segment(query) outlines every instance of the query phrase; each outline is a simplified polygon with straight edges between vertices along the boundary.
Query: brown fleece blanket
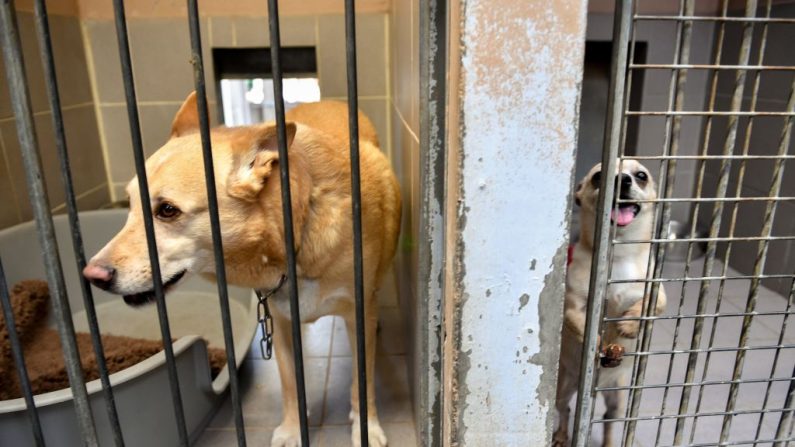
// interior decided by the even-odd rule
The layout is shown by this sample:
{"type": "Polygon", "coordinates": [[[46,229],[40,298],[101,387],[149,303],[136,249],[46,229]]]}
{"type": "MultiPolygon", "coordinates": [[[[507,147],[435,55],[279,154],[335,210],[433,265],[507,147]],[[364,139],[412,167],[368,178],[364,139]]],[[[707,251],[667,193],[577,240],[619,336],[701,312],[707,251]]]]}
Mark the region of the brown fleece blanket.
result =
{"type": "MultiPolygon", "coordinates": [[[[11,299],[16,327],[23,349],[27,369],[34,394],[40,394],[70,387],[65,368],[60,341],[57,331],[46,326],[49,296],[48,284],[44,281],[28,280],[16,284],[11,291],[11,299]]],[[[150,340],[110,335],[101,335],[108,371],[114,373],[138,363],[154,355],[163,349],[161,341],[150,340]]],[[[20,385],[12,355],[6,322],[0,312],[0,400],[14,399],[22,396],[20,385]]],[[[99,378],[96,358],[89,333],[76,333],[84,378],[87,382],[99,378]]],[[[225,353],[222,349],[208,348],[212,377],[216,377],[226,363],[225,353]]]]}

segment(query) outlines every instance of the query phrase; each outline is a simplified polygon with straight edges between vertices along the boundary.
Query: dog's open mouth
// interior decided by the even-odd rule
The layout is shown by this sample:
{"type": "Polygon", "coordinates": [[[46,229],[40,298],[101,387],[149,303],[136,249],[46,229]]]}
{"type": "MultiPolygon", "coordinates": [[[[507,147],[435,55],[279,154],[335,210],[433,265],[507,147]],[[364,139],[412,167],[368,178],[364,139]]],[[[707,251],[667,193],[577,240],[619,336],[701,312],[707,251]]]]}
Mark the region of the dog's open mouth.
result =
{"type": "Polygon", "coordinates": [[[640,211],[640,205],[636,203],[622,203],[615,207],[614,207],[611,213],[611,220],[616,223],[617,226],[622,227],[629,225],[635,218],[640,211]]]}
{"type": "MultiPolygon", "coordinates": [[[[123,298],[126,304],[133,306],[139,306],[156,301],[156,296],[154,290],[151,290],[131,295],[124,295],[123,298]]],[[[183,270],[164,282],[163,287],[164,294],[166,292],[177,283],[178,283],[185,274],[187,270],[183,270]]]]}

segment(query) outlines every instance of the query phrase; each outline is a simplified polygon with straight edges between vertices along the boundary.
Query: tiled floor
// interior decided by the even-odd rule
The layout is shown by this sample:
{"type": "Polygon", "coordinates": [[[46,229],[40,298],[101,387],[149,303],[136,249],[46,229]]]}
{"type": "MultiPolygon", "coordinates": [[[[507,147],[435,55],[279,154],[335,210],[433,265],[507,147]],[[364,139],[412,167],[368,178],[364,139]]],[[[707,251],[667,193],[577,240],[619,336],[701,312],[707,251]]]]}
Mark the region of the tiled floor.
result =
{"type": "MultiPolygon", "coordinates": [[[[303,340],[311,445],[322,447],[351,446],[351,427],[349,421],[352,360],[344,321],[338,317],[324,317],[312,324],[304,325],[303,340]]],[[[407,372],[404,326],[397,303],[394,278],[389,275],[379,296],[380,310],[376,368],[376,391],[380,422],[386,433],[390,447],[416,447],[416,442],[407,372]]],[[[281,392],[276,360],[261,360],[258,342],[256,339],[240,371],[243,413],[249,445],[269,446],[272,431],[281,421],[281,392]]],[[[223,447],[234,445],[236,436],[230,401],[228,396],[196,445],[202,447],[223,447]]]]}
{"type": "MultiPolygon", "coordinates": [[[[304,327],[304,345],[311,442],[313,446],[350,446],[349,397],[352,362],[344,323],[340,318],[326,317],[304,327]]],[[[415,447],[416,443],[407,374],[403,327],[394,289],[385,289],[379,298],[381,303],[376,382],[380,419],[392,447],[415,447]]],[[[281,420],[281,395],[276,362],[259,359],[259,349],[255,342],[240,372],[247,437],[252,445],[268,446],[272,431],[281,420]]],[[[769,379],[776,361],[774,378],[792,378],[795,362],[795,349],[761,350],[748,350],[741,374],[743,380],[769,379]]],[[[736,410],[782,408],[789,381],[777,381],[770,384],[763,382],[741,384],[738,388],[736,410]]],[[[694,334],[694,319],[682,319],[674,342],[677,320],[662,320],[655,323],[650,350],[655,351],[688,350],[694,334]]],[[[688,354],[650,355],[643,385],[682,383],[685,379],[688,354]]],[[[729,441],[753,440],[759,432],[758,440],[774,438],[780,412],[768,412],[760,422],[760,413],[740,414],[733,417],[729,441]]],[[[713,319],[705,318],[699,349],[738,346],[743,317],[720,317],[711,343],[713,319]]],[[[719,351],[711,354],[705,374],[706,353],[698,354],[693,382],[731,380],[737,351],[719,351]]],[[[677,415],[682,387],[671,387],[666,395],[664,388],[646,389],[641,396],[638,416],[677,415]]],[[[228,397],[196,445],[203,447],[234,445],[235,431],[228,397]]],[[[675,418],[638,422],[634,445],[674,445],[675,418]]],[[[682,283],[666,283],[668,303],[665,315],[694,314],[697,307],[700,282],[692,281],[687,284],[682,298],[682,283]]],[[[750,327],[747,347],[778,345],[784,316],[755,316],[750,327]]],[[[723,314],[744,312],[750,282],[745,281],[727,281],[719,311],[723,314]]],[[[699,412],[724,412],[729,390],[729,384],[715,384],[704,387],[699,412]]],[[[705,416],[698,419],[692,443],[707,445],[718,442],[723,416],[705,416]]],[[[785,298],[765,288],[760,288],[756,310],[760,312],[783,311],[787,306],[785,298]]],[[[718,281],[713,281],[705,300],[704,313],[716,312],[718,281]]],[[[683,276],[683,263],[668,262],[664,270],[665,279],[683,276]]],[[[694,386],[686,414],[696,413],[700,388],[694,386]]],[[[788,324],[782,345],[795,345],[794,324],[788,324]]],[[[688,444],[692,430],[693,418],[686,418],[682,441],[688,444]]],[[[596,423],[591,438],[593,445],[601,445],[601,424],[596,423]]],[[[693,262],[690,276],[700,276],[703,258],[693,262]]],[[[601,399],[597,399],[596,417],[600,418],[604,411],[601,399]]],[[[727,276],[737,276],[738,272],[728,269],[727,276]]],[[[720,272],[721,265],[717,262],[714,272],[720,272]]]]}
{"type": "MultiPolygon", "coordinates": [[[[792,348],[778,350],[772,349],[748,350],[739,378],[746,380],[792,377],[795,363],[795,352],[792,348]]],[[[777,381],[770,384],[763,382],[741,384],[738,388],[735,410],[750,410],[783,408],[789,381],[777,381]]],[[[760,422],[760,413],[741,414],[734,416],[729,434],[732,442],[775,438],[780,412],[768,412],[760,422]]],[[[673,355],[667,354],[650,356],[643,385],[682,383],[686,377],[688,353],[673,355]]],[[[694,332],[694,319],[681,320],[675,344],[676,320],[661,320],[654,325],[650,351],[686,350],[691,348],[694,332]]],[[[738,347],[743,317],[720,317],[711,343],[713,318],[705,318],[699,349],[738,347]]],[[[736,358],[736,351],[712,352],[705,376],[704,369],[707,353],[698,354],[693,382],[731,380],[736,358]]],[[[674,387],[668,391],[663,408],[664,387],[643,391],[638,416],[677,415],[683,387],[674,387]]],[[[638,421],[634,445],[673,445],[676,418],[666,418],[661,421],[638,421]],[[655,441],[659,424],[660,438],[655,441]]],[[[756,316],[752,321],[746,346],[755,347],[778,345],[784,316],[756,316]]],[[[700,283],[695,281],[687,284],[681,301],[682,283],[666,283],[668,301],[666,315],[696,314],[700,283]]],[[[744,312],[748,295],[749,280],[726,281],[720,311],[723,314],[744,312]]],[[[725,412],[730,385],[726,383],[704,386],[701,406],[698,412],[725,412]]],[[[719,440],[723,416],[699,417],[692,443],[705,445],[714,444],[719,440]]],[[[785,311],[787,306],[786,298],[765,288],[760,288],[756,312],[785,311]]],[[[713,281],[706,299],[705,313],[716,312],[718,281],[713,281]]],[[[683,277],[684,263],[666,263],[664,278],[683,277]]],[[[694,386],[686,414],[695,414],[700,388],[694,386]]],[[[795,342],[795,334],[790,321],[781,343],[792,346],[795,342]]],[[[687,418],[684,427],[682,443],[688,443],[693,428],[693,418],[687,418]]],[[[600,445],[602,436],[600,424],[594,424],[592,439],[593,445],[600,445]]],[[[700,276],[704,258],[694,261],[690,276],[700,276]]],[[[599,398],[594,415],[599,419],[605,410],[599,398]]],[[[717,262],[713,274],[720,274],[722,265],[717,262]]],[[[728,269],[727,276],[740,275],[735,270],[728,269]]]]}

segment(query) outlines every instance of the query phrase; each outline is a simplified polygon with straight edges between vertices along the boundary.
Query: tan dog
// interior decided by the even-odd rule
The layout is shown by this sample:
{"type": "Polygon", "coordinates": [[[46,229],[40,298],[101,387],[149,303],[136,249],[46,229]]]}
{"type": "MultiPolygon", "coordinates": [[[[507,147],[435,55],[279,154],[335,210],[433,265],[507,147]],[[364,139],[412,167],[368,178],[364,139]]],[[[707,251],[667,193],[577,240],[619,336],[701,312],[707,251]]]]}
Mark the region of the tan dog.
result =
{"type": "MultiPolygon", "coordinates": [[[[347,106],[339,102],[323,102],[298,106],[286,116],[301,320],[308,323],[324,315],[340,315],[345,319],[351,344],[355,345],[354,318],[353,244],[347,106]]],[[[259,289],[275,289],[286,269],[276,128],[273,122],[245,127],[212,129],[211,135],[227,276],[230,284],[259,289]]],[[[180,280],[186,272],[193,272],[213,281],[215,272],[195,94],[190,95],[174,118],[170,140],[146,161],[146,165],[162,276],[167,290],[180,280]]],[[[380,152],[373,124],[359,113],[364,271],[366,306],[366,366],[368,386],[368,438],[371,446],[385,446],[387,441],[378,419],[375,402],[374,370],[377,315],[376,290],[393,257],[396,248],[401,209],[398,183],[385,156],[380,152]]],[[[126,302],[134,305],[151,301],[154,297],[137,180],[129,182],[130,212],[125,227],[90,262],[83,274],[99,287],[124,296],[126,302]]],[[[282,386],[284,419],[273,435],[271,446],[298,446],[300,441],[287,286],[274,297],[275,348],[282,386]]],[[[360,440],[356,367],[354,369],[351,399],[352,441],[358,446],[360,440]]]]}
{"type": "MultiPolygon", "coordinates": [[[[585,325],[597,203],[602,172],[598,163],[577,186],[576,202],[581,208],[581,237],[576,245],[567,274],[567,278],[556,406],[559,414],[559,427],[554,437],[553,446],[565,446],[568,442],[569,402],[578,385],[585,325]]],[[[623,203],[612,211],[612,220],[616,225],[616,240],[650,240],[652,233],[654,203],[623,203]]],[[[647,200],[656,198],[656,187],[648,170],[637,161],[623,160],[620,175],[616,170],[616,195],[622,200],[647,200]]],[[[646,297],[643,282],[612,284],[607,288],[605,312],[606,317],[640,317],[646,297]]],[[[614,245],[611,279],[645,279],[648,267],[650,245],[646,243],[614,245]]],[[[614,343],[620,345],[627,351],[633,350],[639,329],[639,320],[629,320],[607,324],[601,346],[614,343]]],[[[632,368],[632,361],[625,359],[618,367],[598,369],[598,387],[627,386],[632,368]]],[[[607,409],[604,418],[608,419],[624,417],[627,393],[623,391],[603,391],[607,409]]],[[[604,446],[618,445],[611,423],[604,423],[604,446]]],[[[664,310],[666,301],[664,290],[660,287],[655,311],[658,315],[664,310]]]]}

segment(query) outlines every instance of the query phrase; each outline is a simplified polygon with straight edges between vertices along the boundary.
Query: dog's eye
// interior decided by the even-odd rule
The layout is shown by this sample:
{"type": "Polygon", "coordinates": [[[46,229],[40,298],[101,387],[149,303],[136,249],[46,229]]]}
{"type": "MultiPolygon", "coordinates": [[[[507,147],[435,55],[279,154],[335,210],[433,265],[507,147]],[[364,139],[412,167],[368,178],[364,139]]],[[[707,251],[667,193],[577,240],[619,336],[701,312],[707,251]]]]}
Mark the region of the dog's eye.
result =
{"type": "Polygon", "coordinates": [[[643,181],[644,182],[648,180],[648,176],[645,172],[641,171],[640,171],[636,173],[635,176],[639,181],[643,181]]]}
{"type": "Polygon", "coordinates": [[[175,206],[171,204],[166,202],[159,205],[155,213],[158,218],[162,220],[171,220],[175,218],[181,214],[180,209],[175,206]]]}
{"type": "Polygon", "coordinates": [[[591,179],[591,182],[594,189],[598,189],[600,187],[601,179],[601,171],[597,171],[599,172],[594,173],[591,179]]]}

